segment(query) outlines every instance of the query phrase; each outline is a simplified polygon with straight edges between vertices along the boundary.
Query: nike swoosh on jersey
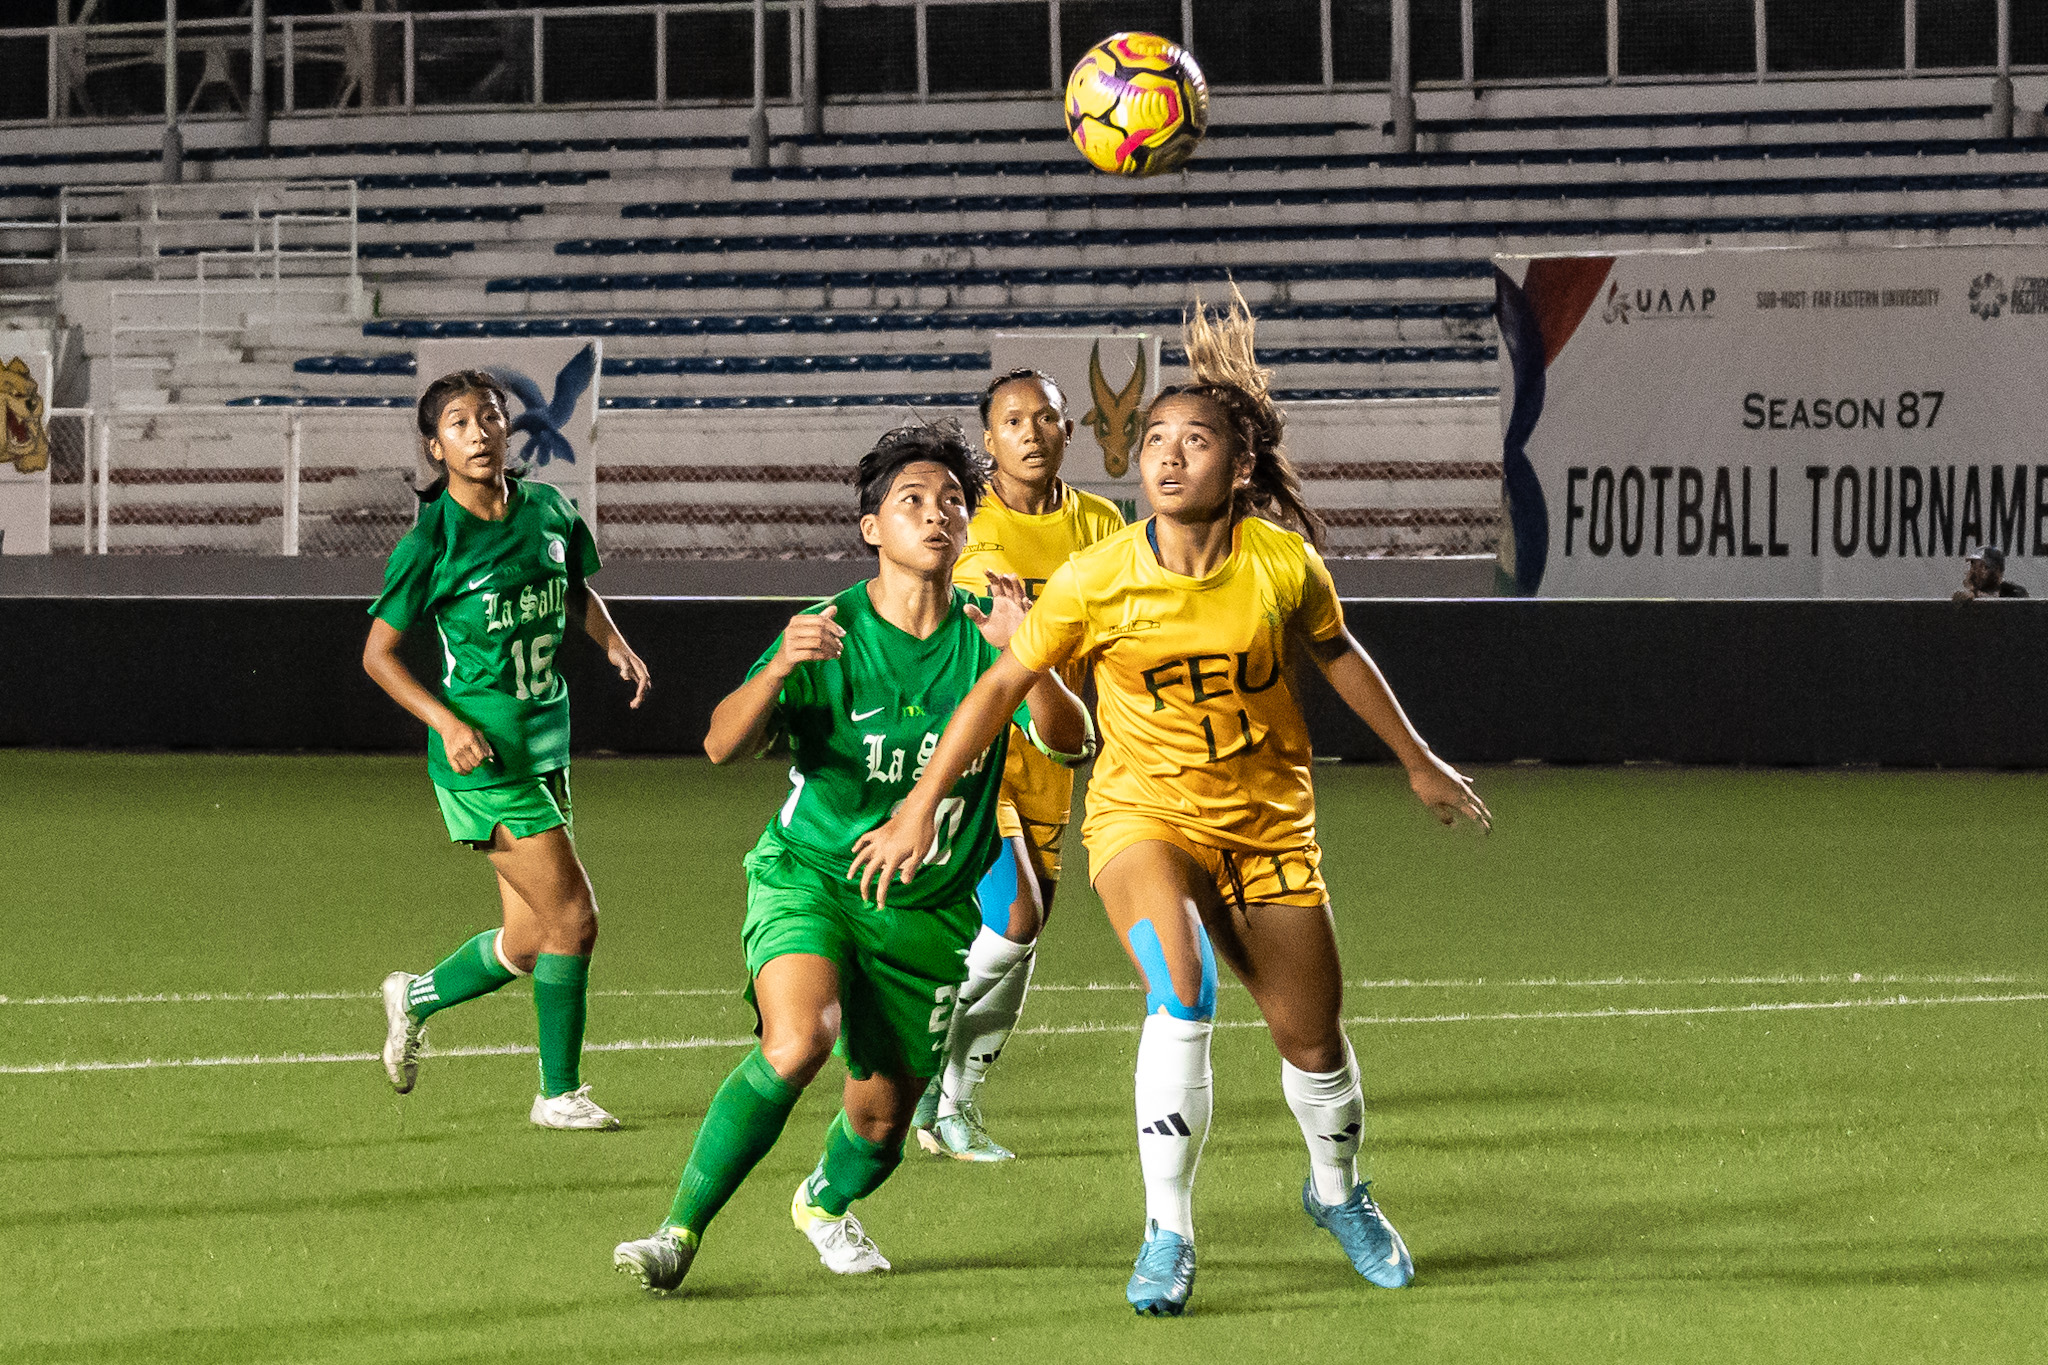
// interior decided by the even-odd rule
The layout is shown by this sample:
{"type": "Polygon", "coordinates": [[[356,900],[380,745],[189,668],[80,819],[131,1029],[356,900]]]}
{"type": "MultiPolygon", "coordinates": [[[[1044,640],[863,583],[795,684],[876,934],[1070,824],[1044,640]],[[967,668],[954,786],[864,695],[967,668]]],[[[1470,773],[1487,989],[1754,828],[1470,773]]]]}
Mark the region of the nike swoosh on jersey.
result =
{"type": "Polygon", "coordinates": [[[470,591],[474,591],[492,578],[495,573],[487,573],[487,574],[472,580],[468,583],[465,590],[470,591]]]}
{"type": "Polygon", "coordinates": [[[857,723],[876,715],[887,708],[885,707],[877,707],[868,711],[862,712],[849,712],[850,720],[857,723]]]}

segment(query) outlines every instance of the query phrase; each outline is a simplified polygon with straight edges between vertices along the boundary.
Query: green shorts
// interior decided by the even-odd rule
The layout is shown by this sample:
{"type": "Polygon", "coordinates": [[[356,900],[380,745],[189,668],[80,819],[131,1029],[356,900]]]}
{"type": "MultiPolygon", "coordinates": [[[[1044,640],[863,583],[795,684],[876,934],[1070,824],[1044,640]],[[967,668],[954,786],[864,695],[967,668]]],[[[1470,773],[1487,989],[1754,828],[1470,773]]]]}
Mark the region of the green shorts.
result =
{"type": "Polygon", "coordinates": [[[982,922],[972,899],[947,909],[881,910],[861,900],[858,885],[812,869],[765,839],[743,860],[748,879],[747,910],[741,934],[750,981],[746,998],[755,1001],[751,981],[772,959],[789,954],[812,954],[831,960],[839,971],[842,1029],[835,1050],[856,1080],[879,1074],[929,1078],[938,1072],[959,985],[966,979],[966,953],[982,922]]]}
{"type": "Polygon", "coordinates": [[[490,848],[496,827],[502,825],[513,838],[524,838],[561,826],[573,840],[573,819],[568,769],[564,768],[481,788],[453,790],[435,785],[435,793],[452,842],[466,843],[480,851],[490,848]]]}

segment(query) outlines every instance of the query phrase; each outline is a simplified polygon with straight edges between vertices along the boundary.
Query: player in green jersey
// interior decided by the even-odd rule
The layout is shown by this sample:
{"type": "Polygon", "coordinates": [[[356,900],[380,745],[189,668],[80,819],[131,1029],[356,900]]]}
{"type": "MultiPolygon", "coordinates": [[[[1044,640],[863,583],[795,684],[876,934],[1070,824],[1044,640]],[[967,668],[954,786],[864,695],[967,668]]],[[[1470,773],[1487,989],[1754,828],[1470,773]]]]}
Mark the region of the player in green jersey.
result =
{"type": "MultiPolygon", "coordinates": [[[[700,1125],[668,1217],[652,1236],[617,1246],[613,1264],[662,1294],[679,1287],[708,1224],[778,1138],[792,1107],[836,1047],[849,1074],[817,1168],[795,1192],[791,1212],[827,1267],[844,1275],[886,1270],[889,1265],[848,1210],[896,1169],[916,1102],[937,1068],[969,947],[981,925],[975,892],[999,842],[996,810],[1008,731],[971,764],[944,800],[922,878],[883,908],[865,901],[847,875],[854,841],[881,822],[918,780],[951,711],[997,658],[1029,606],[1020,580],[990,575],[991,598],[976,599],[950,582],[984,478],[957,427],[917,426],[890,431],[859,463],[861,532],[880,560],[876,576],[797,616],[715,712],[705,748],[715,763],[760,752],[779,729],[793,749],[792,792],[746,859],[747,909],[741,933],[761,1042],[722,1083],[700,1125]]],[[[1013,718],[1047,754],[1073,762],[1093,751],[1092,725],[1077,697],[1050,671],[1013,718]]]]}
{"type": "Polygon", "coordinates": [[[598,931],[591,885],[573,846],[569,779],[569,701],[553,659],[573,617],[635,690],[630,706],[640,706],[650,677],[585,579],[600,566],[590,531],[568,498],[547,484],[506,475],[507,396],[489,373],[462,370],[434,382],[419,401],[418,422],[425,451],[445,476],[427,493],[416,524],[391,554],[364,653],[364,669],[395,701],[429,727],[429,771],[451,840],[487,853],[495,869],[503,910],[503,927],[476,935],[424,975],[393,971],[382,984],[387,1030],[382,1062],[400,1095],[414,1087],[426,1019],[441,1009],[489,993],[521,976],[533,977],[542,1086],[529,1115],[536,1125],[566,1129],[616,1129],[617,1121],[593,1101],[579,1076],[590,956],[598,931]],[[426,621],[437,630],[442,664],[438,695],[421,684],[397,656],[403,634],[426,621]]]}

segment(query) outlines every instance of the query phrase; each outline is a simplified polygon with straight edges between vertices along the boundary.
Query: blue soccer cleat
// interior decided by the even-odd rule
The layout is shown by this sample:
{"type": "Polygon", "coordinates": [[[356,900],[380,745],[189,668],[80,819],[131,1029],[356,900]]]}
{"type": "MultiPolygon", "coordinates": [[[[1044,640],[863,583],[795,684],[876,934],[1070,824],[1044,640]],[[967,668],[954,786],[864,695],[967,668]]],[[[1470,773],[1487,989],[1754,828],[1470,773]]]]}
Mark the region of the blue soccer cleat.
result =
{"type": "Polygon", "coordinates": [[[1361,1181],[1341,1204],[1325,1205],[1316,1200],[1312,1178],[1304,1182],[1302,1206],[1315,1223],[1333,1234],[1358,1272],[1371,1283],[1382,1288],[1397,1289],[1407,1286],[1414,1278],[1413,1262],[1402,1238],[1369,1195],[1370,1181],[1361,1181]]]}
{"type": "Polygon", "coordinates": [[[1195,1278],[1195,1256],[1193,1244],[1172,1231],[1162,1229],[1155,1223],[1149,1224],[1147,1236],[1136,1259],[1133,1273],[1126,1290],[1127,1300],[1137,1314],[1153,1316],[1180,1316],[1185,1309],[1195,1278]]]}

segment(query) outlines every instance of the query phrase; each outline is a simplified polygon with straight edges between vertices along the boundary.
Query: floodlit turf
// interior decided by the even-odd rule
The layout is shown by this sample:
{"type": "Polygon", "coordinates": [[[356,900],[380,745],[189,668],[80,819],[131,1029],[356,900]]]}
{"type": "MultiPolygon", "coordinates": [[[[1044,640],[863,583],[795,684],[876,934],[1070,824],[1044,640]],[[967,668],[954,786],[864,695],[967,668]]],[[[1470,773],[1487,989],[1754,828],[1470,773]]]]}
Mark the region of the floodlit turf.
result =
{"type": "MultiPolygon", "coordinates": [[[[2038,882],[2048,785],[2023,775],[1500,769],[1478,774],[1500,824],[1491,839],[1431,826],[1389,768],[1320,768],[1322,822],[1371,1114],[1368,1164],[1419,1268],[1409,1291],[1369,1289],[1299,1211],[1302,1141],[1279,1095],[1277,1062],[1240,989],[1223,992],[1215,1118],[1198,1199],[1200,1273],[1184,1321],[1133,1320],[1120,1297],[1141,1218],[1128,1084],[1140,1003],[1128,969],[1077,875],[1061,893],[1025,1024],[984,1095],[994,1134],[1024,1158],[994,1170],[913,1158],[860,1212],[898,1270],[870,1281],[829,1276],[786,1216],[835,1104],[836,1068],[804,1100],[784,1140],[713,1228],[683,1298],[650,1301],[610,1269],[610,1246],[656,1225],[696,1120],[752,1022],[738,996],[739,857],[783,792],[777,767],[613,760],[577,766],[580,839],[604,909],[586,1075],[628,1128],[608,1136],[531,1129],[531,1055],[429,1056],[414,1096],[394,1098],[373,1060],[289,1061],[303,1054],[367,1054],[381,1039],[374,985],[392,967],[419,970],[495,918],[484,862],[443,842],[419,760],[63,755],[0,753],[12,814],[0,871],[9,949],[1,963],[0,1358],[28,1361],[932,1361],[2022,1361],[2048,1356],[2048,949],[2038,882]],[[31,1065],[227,1058],[255,1064],[26,1072],[31,1065]]],[[[531,1044],[531,997],[518,986],[437,1017],[429,1041],[442,1050],[531,1044]]]]}

